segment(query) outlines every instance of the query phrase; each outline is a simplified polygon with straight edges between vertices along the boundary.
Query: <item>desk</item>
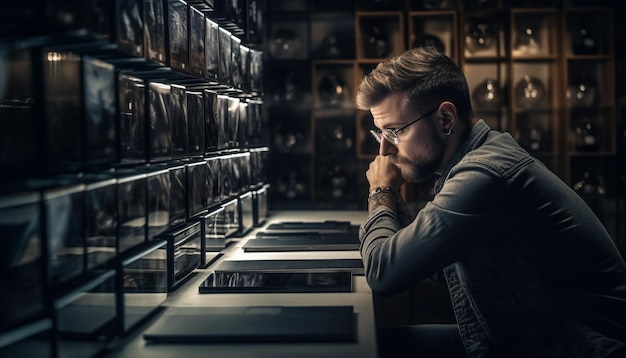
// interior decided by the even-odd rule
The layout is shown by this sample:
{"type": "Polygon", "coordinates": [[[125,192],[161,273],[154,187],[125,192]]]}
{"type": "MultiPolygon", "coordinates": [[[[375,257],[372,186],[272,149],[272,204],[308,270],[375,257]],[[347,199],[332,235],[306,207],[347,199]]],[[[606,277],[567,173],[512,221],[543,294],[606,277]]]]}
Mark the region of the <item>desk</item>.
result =
{"type": "Polygon", "coordinates": [[[275,212],[269,211],[267,220],[262,227],[253,230],[235,243],[225,249],[221,258],[206,269],[197,269],[194,276],[177,290],[169,295],[164,305],[164,310],[107,354],[106,357],[127,358],[162,358],[181,357],[188,358],[203,357],[238,358],[315,357],[360,358],[377,357],[377,347],[372,293],[363,276],[354,276],[353,281],[354,292],[344,293],[290,293],[226,294],[199,294],[198,287],[222,260],[297,259],[327,259],[360,258],[360,254],[356,251],[294,252],[265,252],[245,253],[241,246],[258,231],[270,223],[281,221],[321,221],[326,220],[349,221],[354,224],[359,224],[366,218],[366,212],[356,211],[303,211],[275,212]],[[162,314],[168,314],[168,308],[177,307],[213,307],[244,306],[246,305],[353,305],[357,318],[357,341],[350,343],[281,343],[195,344],[147,344],[142,336],[143,331],[162,314]]]}

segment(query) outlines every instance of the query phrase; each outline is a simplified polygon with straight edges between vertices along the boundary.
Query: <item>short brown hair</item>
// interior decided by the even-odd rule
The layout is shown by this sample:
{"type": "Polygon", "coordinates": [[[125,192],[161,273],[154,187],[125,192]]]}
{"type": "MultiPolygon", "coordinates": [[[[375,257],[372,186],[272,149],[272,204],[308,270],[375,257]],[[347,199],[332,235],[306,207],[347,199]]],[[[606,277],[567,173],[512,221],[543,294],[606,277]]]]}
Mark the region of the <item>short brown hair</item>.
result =
{"type": "Polygon", "coordinates": [[[459,67],[448,57],[430,46],[412,48],[398,56],[386,60],[378,64],[375,69],[365,76],[357,89],[356,98],[356,107],[367,111],[392,93],[405,92],[410,105],[417,110],[421,112],[428,110],[435,104],[446,100],[455,104],[460,119],[469,123],[473,115],[471,105],[469,91],[466,79],[459,67]]]}

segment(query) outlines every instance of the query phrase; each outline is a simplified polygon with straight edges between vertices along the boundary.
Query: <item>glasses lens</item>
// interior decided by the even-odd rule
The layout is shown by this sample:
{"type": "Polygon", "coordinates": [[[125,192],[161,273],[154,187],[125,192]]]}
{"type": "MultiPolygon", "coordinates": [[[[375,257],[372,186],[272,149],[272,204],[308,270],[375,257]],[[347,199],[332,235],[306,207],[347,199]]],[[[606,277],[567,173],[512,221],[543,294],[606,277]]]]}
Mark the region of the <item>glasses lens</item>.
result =
{"type": "Polygon", "coordinates": [[[389,130],[383,130],[382,133],[383,135],[387,140],[395,145],[399,143],[399,139],[397,135],[393,132],[389,130]]]}
{"type": "Polygon", "coordinates": [[[381,133],[373,129],[369,131],[370,133],[379,144],[380,144],[382,139],[381,138],[381,133]]]}

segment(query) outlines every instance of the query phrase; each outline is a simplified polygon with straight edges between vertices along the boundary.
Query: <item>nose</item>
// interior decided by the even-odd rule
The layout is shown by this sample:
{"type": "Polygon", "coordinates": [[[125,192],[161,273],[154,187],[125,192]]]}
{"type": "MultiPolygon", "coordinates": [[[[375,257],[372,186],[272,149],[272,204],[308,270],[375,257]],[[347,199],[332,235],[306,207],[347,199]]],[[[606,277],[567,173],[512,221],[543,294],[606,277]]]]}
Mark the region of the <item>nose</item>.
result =
{"type": "Polygon", "coordinates": [[[385,156],[399,152],[396,146],[387,140],[383,138],[381,141],[379,148],[379,155],[385,156]]]}

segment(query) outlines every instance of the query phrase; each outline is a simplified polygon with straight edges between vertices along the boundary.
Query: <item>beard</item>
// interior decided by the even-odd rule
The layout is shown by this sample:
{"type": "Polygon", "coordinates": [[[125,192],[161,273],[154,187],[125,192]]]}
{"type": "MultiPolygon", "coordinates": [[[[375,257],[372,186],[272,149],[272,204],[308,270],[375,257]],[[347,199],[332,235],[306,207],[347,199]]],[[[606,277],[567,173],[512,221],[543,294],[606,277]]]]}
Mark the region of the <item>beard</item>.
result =
{"type": "Polygon", "coordinates": [[[428,126],[431,128],[428,140],[424,142],[423,149],[418,152],[411,158],[394,154],[392,160],[400,170],[404,180],[409,183],[419,183],[429,179],[434,175],[444,156],[445,144],[443,139],[435,134],[432,126],[428,126]]]}

